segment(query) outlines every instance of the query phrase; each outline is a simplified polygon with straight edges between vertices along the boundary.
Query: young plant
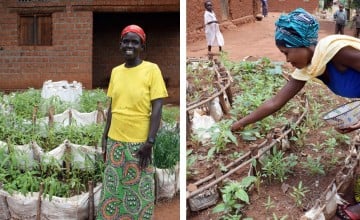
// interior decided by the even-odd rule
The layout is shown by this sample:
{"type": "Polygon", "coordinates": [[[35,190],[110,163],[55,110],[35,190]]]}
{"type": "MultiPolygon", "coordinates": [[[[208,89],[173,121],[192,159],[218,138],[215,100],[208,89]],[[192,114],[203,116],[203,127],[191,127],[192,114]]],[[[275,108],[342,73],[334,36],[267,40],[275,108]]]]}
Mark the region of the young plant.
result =
{"type": "Polygon", "coordinates": [[[268,196],[267,201],[268,202],[263,203],[264,208],[265,206],[266,212],[266,216],[270,215],[269,214],[270,209],[274,208],[275,207],[274,203],[271,199],[270,196],[268,196]]]}
{"type": "Polygon", "coordinates": [[[309,170],[312,175],[316,175],[318,174],[325,175],[324,167],[321,163],[321,157],[316,157],[318,158],[314,159],[310,156],[308,156],[306,162],[301,162],[302,166],[307,169],[309,170]]]}
{"type": "Polygon", "coordinates": [[[254,183],[256,181],[256,177],[252,176],[247,176],[240,181],[242,182],[232,181],[229,182],[221,189],[223,202],[219,204],[213,209],[213,213],[216,213],[223,212],[223,219],[227,219],[224,217],[229,216],[237,216],[239,220],[241,216],[241,209],[244,205],[243,203],[249,204],[249,197],[246,191],[250,185],[254,183]]]}
{"type": "Polygon", "coordinates": [[[310,130],[307,126],[308,125],[299,125],[298,127],[294,127],[294,125],[292,125],[292,129],[294,130],[296,135],[291,137],[290,140],[295,141],[298,146],[303,147],[305,144],[306,137],[310,130]]]}
{"type": "Polygon", "coordinates": [[[180,159],[180,136],[178,132],[174,130],[162,129],[158,132],[156,139],[156,141],[154,147],[154,165],[159,168],[164,169],[174,169],[174,168],[179,161],[180,159]]]}
{"type": "Polygon", "coordinates": [[[303,181],[300,181],[297,187],[291,187],[293,188],[293,192],[289,194],[293,197],[293,198],[297,207],[301,207],[303,203],[303,199],[305,198],[305,193],[309,192],[308,188],[307,187],[303,187],[302,182],[303,181]]]}
{"type": "Polygon", "coordinates": [[[264,164],[262,168],[263,172],[263,176],[269,178],[270,183],[272,179],[276,180],[280,180],[280,182],[282,182],[287,179],[287,175],[291,173],[292,173],[292,169],[297,163],[297,156],[296,156],[292,154],[290,156],[286,157],[284,156],[284,152],[280,151],[278,151],[274,146],[272,153],[272,155],[267,156],[264,161],[263,164],[264,164]]]}
{"type": "Polygon", "coordinates": [[[273,220],[285,220],[289,217],[286,215],[284,216],[280,218],[279,219],[275,213],[273,213],[273,220]]]}
{"type": "Polygon", "coordinates": [[[167,123],[171,125],[175,125],[179,120],[180,114],[180,108],[176,106],[164,106],[162,109],[162,120],[167,123]]]}
{"type": "Polygon", "coordinates": [[[192,154],[193,150],[192,149],[188,149],[190,150],[187,150],[186,155],[186,173],[187,179],[191,177],[192,175],[196,174],[196,170],[195,172],[192,167],[196,161],[197,160],[197,156],[192,154]]]}
{"type": "Polygon", "coordinates": [[[230,128],[233,122],[232,120],[223,120],[219,122],[214,124],[209,130],[211,136],[211,140],[210,142],[212,146],[208,152],[207,158],[209,159],[213,157],[214,153],[217,153],[225,149],[227,144],[232,142],[233,143],[237,145],[237,140],[235,136],[231,132],[230,128]]]}

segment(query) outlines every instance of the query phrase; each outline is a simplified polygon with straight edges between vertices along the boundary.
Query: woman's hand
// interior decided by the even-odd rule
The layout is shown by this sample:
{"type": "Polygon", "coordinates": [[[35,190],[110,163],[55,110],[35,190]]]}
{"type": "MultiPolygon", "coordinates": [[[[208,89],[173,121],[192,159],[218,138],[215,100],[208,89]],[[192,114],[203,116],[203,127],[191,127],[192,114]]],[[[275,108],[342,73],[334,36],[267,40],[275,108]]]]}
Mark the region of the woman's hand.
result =
{"type": "Polygon", "coordinates": [[[150,163],[151,165],[152,159],[152,144],[151,144],[147,142],[143,144],[137,152],[136,154],[139,159],[139,165],[142,170],[146,168],[150,163]]]}
{"type": "Polygon", "coordinates": [[[232,132],[239,130],[240,130],[244,127],[241,125],[240,119],[239,121],[236,121],[236,122],[232,124],[231,129],[232,132]]]}
{"type": "Polygon", "coordinates": [[[349,127],[341,129],[337,128],[335,128],[335,130],[342,134],[350,133],[351,132],[360,128],[360,121],[355,124],[349,127]]]}

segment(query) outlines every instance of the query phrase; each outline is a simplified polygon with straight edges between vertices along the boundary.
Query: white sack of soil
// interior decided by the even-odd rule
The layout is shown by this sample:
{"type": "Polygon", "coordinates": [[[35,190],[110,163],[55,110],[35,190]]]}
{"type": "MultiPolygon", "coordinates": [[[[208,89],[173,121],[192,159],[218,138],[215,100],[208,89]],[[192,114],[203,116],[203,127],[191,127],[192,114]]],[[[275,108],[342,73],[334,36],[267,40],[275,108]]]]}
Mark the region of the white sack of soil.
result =
{"type": "Polygon", "coordinates": [[[219,97],[217,97],[213,99],[208,103],[209,112],[210,110],[210,115],[216,122],[220,121],[224,114],[222,110],[222,108],[220,104],[219,97]]]}
{"type": "MultiPolygon", "coordinates": [[[[89,168],[91,169],[95,160],[95,154],[101,155],[101,149],[96,149],[92,146],[80,145],[69,143],[66,139],[62,144],[52,150],[48,152],[43,152],[42,148],[35,143],[24,145],[14,145],[13,148],[18,156],[19,160],[24,167],[22,168],[26,169],[31,168],[35,162],[35,159],[40,161],[40,159],[44,162],[52,163],[56,161],[60,164],[62,164],[66,150],[67,146],[69,146],[69,153],[71,153],[71,164],[76,167],[82,169],[89,168]]],[[[7,149],[7,144],[0,141],[0,148],[4,148],[7,149]]]]}
{"type": "Polygon", "coordinates": [[[91,169],[93,164],[88,160],[95,161],[95,155],[97,154],[101,154],[101,149],[95,149],[94,147],[90,146],[71,144],[66,140],[65,140],[63,144],[60,145],[54,149],[42,155],[42,161],[52,163],[54,159],[60,163],[64,160],[64,154],[65,156],[67,146],[71,147],[70,148],[71,156],[72,159],[71,164],[81,169],[87,168],[91,169]]]}
{"type": "MultiPolygon", "coordinates": [[[[43,155],[44,154],[42,148],[35,143],[29,143],[31,144],[19,145],[12,145],[12,148],[16,154],[16,156],[18,159],[19,163],[21,166],[21,168],[25,170],[30,169],[37,163],[35,159],[39,160],[42,154],[43,155]]],[[[9,153],[9,149],[7,143],[2,141],[0,141],[0,149],[4,149],[5,153],[9,153]]]]}
{"type": "MultiPolygon", "coordinates": [[[[53,118],[56,126],[57,125],[67,126],[71,124],[75,124],[79,126],[82,126],[96,123],[100,121],[103,121],[107,111],[101,112],[97,110],[87,113],[82,113],[74,109],[68,109],[63,112],[64,113],[54,115],[53,118]]],[[[49,117],[39,118],[39,123],[42,124],[47,124],[49,121],[49,117]]]]}
{"type": "Polygon", "coordinates": [[[210,116],[206,115],[200,115],[195,108],[194,115],[192,121],[192,130],[195,136],[196,135],[197,136],[197,140],[200,140],[203,145],[204,145],[209,142],[211,138],[211,133],[207,131],[215,124],[215,120],[210,116]]]}
{"type": "MultiPolygon", "coordinates": [[[[64,219],[71,220],[82,220],[89,219],[88,213],[89,197],[89,193],[83,193],[83,194],[75,196],[68,198],[52,197],[51,202],[47,196],[45,199],[41,196],[41,219],[64,220],[64,219]]],[[[37,214],[38,210],[38,203],[39,193],[36,192],[31,195],[23,196],[22,194],[16,193],[12,195],[0,189],[0,196],[6,196],[7,200],[8,209],[10,213],[11,218],[16,219],[36,219],[37,214]]],[[[94,202],[95,206],[98,206],[100,198],[101,189],[101,185],[94,188],[94,202]]],[[[1,202],[0,205],[1,208],[1,202]]]]}
{"type": "Polygon", "coordinates": [[[80,82],[74,81],[71,83],[65,80],[54,82],[51,81],[53,80],[48,80],[43,83],[42,91],[41,93],[41,97],[46,99],[51,97],[54,96],[58,96],[62,101],[71,102],[75,102],[79,99],[82,94],[82,85],[80,82]]]}
{"type": "Polygon", "coordinates": [[[177,164],[174,171],[172,171],[168,169],[161,169],[157,168],[155,169],[156,187],[156,199],[167,198],[173,198],[178,190],[179,190],[179,178],[178,173],[179,175],[179,168],[177,164]]]}

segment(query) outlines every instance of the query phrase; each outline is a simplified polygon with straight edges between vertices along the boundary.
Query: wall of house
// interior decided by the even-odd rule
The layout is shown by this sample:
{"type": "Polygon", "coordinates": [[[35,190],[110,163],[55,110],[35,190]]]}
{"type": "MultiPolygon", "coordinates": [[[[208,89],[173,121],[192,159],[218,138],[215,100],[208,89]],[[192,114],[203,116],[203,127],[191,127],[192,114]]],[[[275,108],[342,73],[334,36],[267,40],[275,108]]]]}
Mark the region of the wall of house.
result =
{"type": "MultiPolygon", "coordinates": [[[[44,81],[50,79],[54,81],[64,80],[81,82],[85,88],[89,89],[98,86],[102,87],[107,85],[106,78],[110,73],[111,69],[122,61],[118,56],[119,33],[128,20],[123,18],[123,25],[115,27],[115,35],[112,39],[94,32],[94,16],[98,13],[115,13],[119,14],[140,13],[146,14],[169,13],[168,17],[157,17],[156,22],[149,16],[143,23],[149,37],[148,48],[143,57],[159,65],[167,82],[170,97],[167,102],[174,103],[179,103],[180,95],[180,61],[179,40],[180,0],[144,0],[140,2],[131,0],[119,0],[67,1],[63,0],[50,2],[38,1],[24,1],[0,0],[0,90],[5,91],[31,88],[41,88],[44,81]],[[52,12],[52,46],[20,46],[18,42],[18,34],[19,13],[31,13],[52,12]],[[94,45],[94,35],[99,40],[105,40],[114,49],[108,52],[108,48],[101,48],[101,43],[94,45]],[[94,66],[100,56],[99,61],[104,61],[104,66],[94,66]],[[99,83],[93,80],[106,80],[99,83]],[[105,77],[98,77],[104,73],[105,77]],[[105,50],[103,56],[101,50],[105,50]]],[[[143,20],[139,17],[138,21],[143,20]]]]}
{"type": "MultiPolygon", "coordinates": [[[[250,22],[254,22],[256,13],[259,13],[259,10],[257,6],[257,0],[239,0],[235,1],[227,0],[212,0],[213,5],[213,9],[215,13],[220,24],[220,28],[222,31],[226,29],[232,25],[237,25],[250,22]]],[[[204,14],[205,10],[204,5],[204,1],[192,0],[187,0],[186,10],[187,22],[187,42],[193,42],[205,38],[204,29],[204,14]]]]}
{"type": "Polygon", "coordinates": [[[291,11],[299,7],[301,7],[311,13],[315,13],[316,12],[319,5],[319,1],[311,0],[268,0],[269,11],[272,12],[282,12],[286,13],[291,11]]]}
{"type": "MultiPolygon", "coordinates": [[[[82,11],[74,11],[69,8],[63,7],[58,8],[56,12],[52,13],[52,46],[19,46],[18,39],[18,24],[19,20],[18,13],[33,10],[29,8],[17,9],[12,9],[6,8],[3,3],[0,7],[0,28],[1,32],[0,45],[0,88],[4,90],[25,89],[31,87],[36,88],[40,88],[45,80],[51,80],[55,81],[62,80],[77,81],[82,82],[86,88],[91,88],[92,82],[92,12],[82,11]]],[[[36,12],[50,12],[52,9],[45,8],[43,9],[36,9],[36,12]]]]}

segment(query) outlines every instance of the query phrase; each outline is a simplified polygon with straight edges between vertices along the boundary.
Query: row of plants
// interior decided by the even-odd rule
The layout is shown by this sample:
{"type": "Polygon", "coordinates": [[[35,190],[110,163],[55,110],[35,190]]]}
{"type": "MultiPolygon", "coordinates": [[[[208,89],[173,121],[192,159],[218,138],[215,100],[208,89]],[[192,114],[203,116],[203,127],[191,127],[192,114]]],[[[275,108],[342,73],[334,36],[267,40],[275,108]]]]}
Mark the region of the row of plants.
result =
{"type": "Polygon", "coordinates": [[[43,184],[43,197],[47,197],[51,200],[53,196],[62,197],[70,197],[88,191],[88,182],[92,181],[96,183],[102,182],[102,179],[104,167],[103,161],[99,159],[92,160],[88,155],[85,155],[85,169],[78,164],[73,162],[71,164],[71,169],[67,169],[65,164],[63,161],[67,160],[72,161],[71,155],[64,155],[64,157],[71,157],[69,158],[63,158],[59,161],[53,158],[39,160],[30,160],[28,156],[21,152],[15,150],[11,145],[7,148],[0,148],[0,181],[3,189],[11,194],[15,192],[19,192],[24,195],[32,194],[34,192],[40,192],[40,185],[43,184]]]}
{"type": "Polygon", "coordinates": [[[215,77],[216,75],[215,68],[217,68],[212,61],[204,60],[199,60],[193,62],[189,61],[187,64],[187,90],[186,103],[190,103],[204,99],[208,97],[212,94],[217,91],[215,86],[214,86],[216,78],[215,77]]]}
{"type": "MultiPolygon", "coordinates": [[[[30,159],[27,154],[17,149],[17,145],[29,145],[30,149],[32,143],[38,144],[45,152],[49,152],[59,146],[66,140],[73,144],[92,146],[95,148],[99,148],[105,122],[80,125],[73,123],[66,126],[43,124],[38,120],[34,120],[34,117],[39,118],[46,117],[48,113],[48,108],[52,106],[55,110],[55,114],[61,113],[68,108],[72,108],[82,112],[90,112],[96,110],[100,101],[106,109],[108,101],[105,92],[101,90],[84,90],[78,103],[69,103],[61,101],[57,96],[49,99],[41,99],[41,90],[29,89],[28,90],[0,96],[0,140],[7,144],[0,146],[0,181],[2,188],[10,193],[17,191],[25,195],[29,193],[39,191],[40,183],[44,184],[44,196],[49,196],[51,200],[52,196],[67,197],[79,194],[88,190],[88,181],[92,180],[94,184],[102,182],[104,168],[101,154],[95,154],[95,159],[88,154],[84,154],[85,162],[85,168],[75,162],[71,163],[70,170],[66,161],[73,161],[74,154],[65,154],[59,161],[52,158],[42,158],[38,160],[30,159]],[[34,111],[35,106],[39,111],[34,111]]],[[[179,108],[175,106],[163,106],[163,121],[169,126],[160,130],[154,152],[154,164],[160,168],[174,168],[179,160],[179,132],[176,128],[179,117],[179,108]]]]}
{"type": "MultiPolygon", "coordinates": [[[[293,130],[287,142],[290,147],[286,152],[274,148],[260,161],[253,161],[252,165],[254,169],[253,175],[237,180],[228,180],[220,190],[222,195],[222,201],[212,210],[216,217],[223,219],[253,219],[250,217],[246,218],[244,213],[245,207],[251,204],[249,190],[250,186],[254,186],[258,194],[267,193],[259,189],[264,185],[283,184],[290,176],[292,180],[296,171],[304,172],[316,179],[326,175],[336,168],[343,155],[338,152],[335,147],[350,144],[350,136],[337,133],[331,128],[327,128],[321,117],[325,110],[319,99],[326,97],[324,90],[318,88],[315,95],[307,95],[310,111],[303,123],[296,127],[292,121],[292,117],[300,114],[304,110],[297,99],[291,101],[277,113],[247,127],[243,130],[234,134],[230,130],[231,124],[237,119],[250,113],[262,103],[274,95],[278,89],[286,83],[283,75],[269,74],[269,68],[273,65],[269,59],[264,58],[256,62],[232,62],[223,57],[223,62],[232,74],[234,81],[232,89],[235,96],[231,111],[231,118],[218,122],[209,130],[211,138],[209,145],[203,146],[196,136],[192,135],[187,153],[187,180],[196,179],[203,177],[197,170],[201,161],[206,158],[217,167],[212,166],[213,170],[227,171],[223,165],[239,157],[245,153],[239,146],[246,148],[253,143],[259,143],[273,128],[288,125],[293,130]],[[318,130],[318,141],[310,144],[307,139],[311,130],[318,130]],[[204,147],[208,150],[198,150],[204,147]]],[[[306,197],[312,189],[300,180],[294,185],[290,187],[288,196],[293,199],[293,205],[303,211],[306,197]]],[[[265,219],[288,219],[289,215],[278,217],[274,211],[274,203],[269,195],[263,205],[266,211],[265,219]]],[[[326,103],[331,106],[335,106],[337,101],[333,99],[327,99],[326,103]]],[[[306,88],[313,87],[315,83],[309,83],[306,88]]]]}
{"type": "Polygon", "coordinates": [[[99,102],[103,103],[104,108],[107,106],[107,97],[103,90],[84,90],[77,103],[62,101],[59,97],[55,96],[45,100],[41,96],[41,90],[33,89],[29,89],[24,91],[15,92],[8,94],[2,94],[0,100],[1,109],[0,114],[0,140],[6,143],[0,150],[0,181],[4,190],[10,193],[19,192],[24,195],[34,192],[39,192],[41,183],[43,186],[43,196],[52,199],[53,196],[64,197],[69,197],[88,191],[88,181],[92,181],[96,184],[102,182],[103,170],[104,170],[102,158],[99,154],[92,155],[95,159],[88,154],[84,153],[81,155],[85,158],[84,167],[74,161],[74,154],[64,154],[60,160],[50,157],[46,153],[51,151],[58,147],[66,140],[73,144],[92,146],[97,148],[103,132],[104,127],[104,123],[92,123],[80,126],[74,122],[67,126],[64,126],[60,123],[51,124],[38,120],[49,116],[49,108],[55,109],[53,114],[59,114],[70,108],[74,109],[80,112],[89,112],[97,110],[99,102]],[[28,145],[30,150],[33,143],[35,143],[41,147],[45,154],[39,159],[32,158],[15,146],[22,145],[28,145]],[[69,167],[67,163],[72,163],[69,167]]]}

